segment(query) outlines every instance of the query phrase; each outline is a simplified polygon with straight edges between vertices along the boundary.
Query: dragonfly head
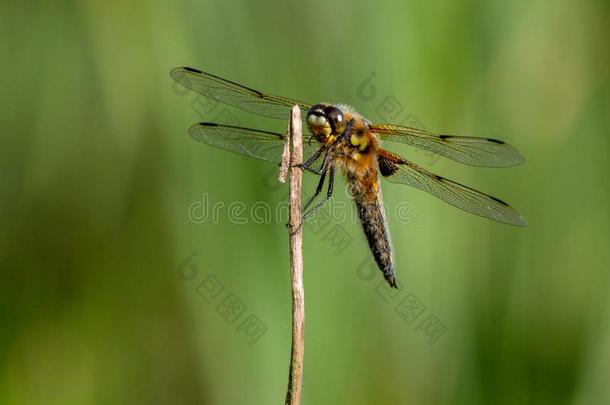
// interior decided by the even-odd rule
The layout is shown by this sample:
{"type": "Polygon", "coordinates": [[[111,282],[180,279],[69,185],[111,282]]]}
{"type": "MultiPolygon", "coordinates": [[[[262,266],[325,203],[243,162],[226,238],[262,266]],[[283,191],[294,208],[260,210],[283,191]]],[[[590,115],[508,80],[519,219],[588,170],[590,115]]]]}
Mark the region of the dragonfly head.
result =
{"type": "Polygon", "coordinates": [[[345,127],[345,117],[343,111],[335,106],[328,104],[318,104],[311,107],[308,112],[307,121],[308,126],[313,135],[319,140],[323,141],[332,135],[340,135],[345,127]]]}

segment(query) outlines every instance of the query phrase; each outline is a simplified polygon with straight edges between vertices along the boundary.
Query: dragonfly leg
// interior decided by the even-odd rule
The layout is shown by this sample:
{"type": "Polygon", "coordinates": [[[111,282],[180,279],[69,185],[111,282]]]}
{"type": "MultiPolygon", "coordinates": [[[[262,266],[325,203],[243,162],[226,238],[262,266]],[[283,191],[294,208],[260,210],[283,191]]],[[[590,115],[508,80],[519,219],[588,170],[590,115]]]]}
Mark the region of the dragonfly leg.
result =
{"type": "MultiPolygon", "coordinates": [[[[332,197],[334,182],[334,166],[330,164],[329,171],[329,180],[327,192],[325,197],[321,201],[317,203],[315,207],[304,213],[301,219],[301,224],[310,216],[315,213],[325,205],[328,200],[332,197]]],[[[319,194],[318,190],[321,191],[322,183],[319,183],[318,189],[316,195],[319,194]]],[[[309,201],[308,206],[309,204],[312,200],[309,201]]]]}
{"type": "Polygon", "coordinates": [[[309,206],[321,192],[323,187],[327,171],[329,170],[329,183],[327,192],[325,198],[318,202],[315,207],[306,212],[302,215],[300,224],[296,228],[292,233],[293,234],[297,232],[303,225],[305,220],[310,216],[315,213],[322,208],[325,203],[331,198],[333,190],[334,180],[334,166],[331,164],[329,164],[330,160],[330,156],[328,152],[324,159],[321,170],[321,177],[315,192],[313,196],[309,199],[305,206],[303,210],[305,211],[309,206]]]}
{"type": "Polygon", "coordinates": [[[326,171],[325,171],[321,173],[321,176],[317,186],[316,190],[312,196],[305,205],[302,211],[306,211],[307,209],[311,204],[317,197],[321,192],[323,188],[326,175],[326,171]]]}
{"type": "Polygon", "coordinates": [[[335,170],[334,165],[330,165],[329,181],[327,193],[327,199],[331,197],[333,192],[334,182],[334,178],[335,170]]]}
{"type": "MultiPolygon", "coordinates": [[[[321,175],[323,170],[323,167],[317,170],[312,168],[311,165],[320,157],[322,153],[325,149],[324,147],[321,147],[305,162],[301,164],[295,165],[297,167],[301,167],[300,168],[311,172],[316,174],[321,175]]],[[[324,161],[323,163],[322,167],[324,165],[324,161]]]]}

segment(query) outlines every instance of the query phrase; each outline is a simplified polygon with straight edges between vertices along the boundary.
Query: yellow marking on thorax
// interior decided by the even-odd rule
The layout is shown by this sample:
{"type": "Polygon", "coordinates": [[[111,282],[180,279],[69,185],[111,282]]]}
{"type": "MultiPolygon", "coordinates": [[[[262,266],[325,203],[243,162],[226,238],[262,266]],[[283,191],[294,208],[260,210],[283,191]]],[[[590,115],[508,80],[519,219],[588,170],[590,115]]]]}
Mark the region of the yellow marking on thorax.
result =
{"type": "Polygon", "coordinates": [[[365,136],[357,136],[356,134],[352,134],[350,137],[350,143],[354,146],[358,147],[359,151],[363,151],[368,147],[369,143],[369,139],[365,136]]]}

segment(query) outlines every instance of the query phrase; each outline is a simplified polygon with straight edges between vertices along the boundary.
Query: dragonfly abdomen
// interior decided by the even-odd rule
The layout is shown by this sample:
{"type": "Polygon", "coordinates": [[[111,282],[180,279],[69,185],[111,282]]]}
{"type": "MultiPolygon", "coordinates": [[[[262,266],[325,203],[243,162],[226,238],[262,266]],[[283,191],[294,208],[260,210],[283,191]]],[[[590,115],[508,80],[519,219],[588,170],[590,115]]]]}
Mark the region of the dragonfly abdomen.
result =
{"type": "Polygon", "coordinates": [[[392,287],[397,288],[394,269],[389,232],[382,205],[381,192],[377,180],[376,172],[370,171],[367,179],[361,179],[349,178],[352,195],[358,211],[359,217],[363,226],[363,230],[374,258],[385,279],[392,287]]]}

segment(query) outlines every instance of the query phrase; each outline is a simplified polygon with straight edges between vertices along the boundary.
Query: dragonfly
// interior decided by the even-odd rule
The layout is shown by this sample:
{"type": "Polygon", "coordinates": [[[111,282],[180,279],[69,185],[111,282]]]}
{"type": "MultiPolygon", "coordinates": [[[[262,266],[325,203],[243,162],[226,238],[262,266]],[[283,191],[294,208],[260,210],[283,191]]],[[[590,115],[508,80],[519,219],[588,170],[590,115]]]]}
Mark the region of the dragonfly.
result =
{"type": "MultiPolygon", "coordinates": [[[[285,97],[268,94],[191,67],[176,67],[170,71],[170,77],[183,86],[213,100],[268,118],[287,120],[293,106],[298,105],[312,135],[304,146],[304,153],[308,157],[301,167],[320,176],[316,190],[304,207],[303,218],[319,209],[332,196],[335,172],[340,171],[345,177],[371,252],[385,279],[391,287],[398,288],[388,223],[382,206],[381,177],[392,183],[404,184],[422,190],[459,209],[506,224],[523,227],[527,226],[527,220],[504,201],[433,173],[389,150],[382,148],[381,143],[387,141],[405,144],[429,151],[465,165],[484,167],[508,167],[523,164],[524,158],[516,148],[500,140],[489,138],[441,134],[410,127],[390,124],[373,124],[348,105],[327,103],[311,104],[285,97]],[[319,198],[327,178],[328,183],[325,195],[319,198]],[[307,211],[316,198],[320,199],[315,207],[307,211]]],[[[193,139],[202,143],[257,159],[279,164],[287,134],[210,122],[200,122],[191,126],[188,132],[193,139]]]]}

